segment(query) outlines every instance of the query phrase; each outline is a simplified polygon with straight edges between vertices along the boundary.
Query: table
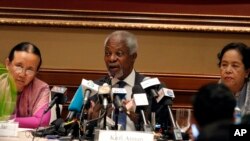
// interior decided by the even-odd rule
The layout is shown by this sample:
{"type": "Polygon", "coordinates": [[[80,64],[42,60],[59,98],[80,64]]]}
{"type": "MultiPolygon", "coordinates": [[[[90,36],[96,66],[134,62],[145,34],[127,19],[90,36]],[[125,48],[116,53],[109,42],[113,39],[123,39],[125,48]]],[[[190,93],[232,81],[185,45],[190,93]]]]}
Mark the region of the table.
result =
{"type": "MultiPolygon", "coordinates": [[[[6,137],[0,136],[0,141],[32,141],[33,139],[33,134],[32,136],[31,131],[35,130],[34,129],[20,128],[19,128],[18,132],[18,136],[14,137],[6,137]]],[[[60,141],[57,139],[50,139],[38,137],[35,137],[34,141],[60,141]]],[[[78,139],[74,139],[73,141],[79,141],[78,139]]],[[[171,141],[173,140],[169,140],[167,141],[171,141]]]]}
{"type": "MultiPolygon", "coordinates": [[[[6,137],[0,136],[0,141],[32,141],[33,135],[32,137],[31,131],[34,129],[22,128],[18,128],[18,136],[14,137],[16,136],[12,137],[6,137]]],[[[36,141],[47,141],[47,139],[45,138],[41,138],[37,137],[33,140],[36,141]]]]}

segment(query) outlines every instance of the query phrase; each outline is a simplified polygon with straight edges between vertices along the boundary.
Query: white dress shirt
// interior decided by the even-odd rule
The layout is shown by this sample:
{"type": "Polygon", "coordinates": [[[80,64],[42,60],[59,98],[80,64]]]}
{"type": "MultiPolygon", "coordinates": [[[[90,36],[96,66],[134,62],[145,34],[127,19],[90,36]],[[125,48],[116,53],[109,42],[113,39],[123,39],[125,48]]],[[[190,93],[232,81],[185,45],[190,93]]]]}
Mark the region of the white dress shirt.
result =
{"type": "MultiPolygon", "coordinates": [[[[125,87],[124,87],[127,92],[126,97],[125,95],[126,99],[127,100],[131,100],[132,92],[132,88],[134,87],[135,79],[135,70],[131,70],[133,71],[122,81],[126,82],[126,83],[125,87]]],[[[133,121],[132,122],[128,116],[127,115],[126,122],[126,130],[130,131],[134,131],[136,130],[133,121]]],[[[120,80],[116,78],[113,78],[112,81],[112,87],[118,87],[118,84],[117,84],[120,80]]],[[[136,106],[134,104],[133,109],[135,111],[136,106]]]]}

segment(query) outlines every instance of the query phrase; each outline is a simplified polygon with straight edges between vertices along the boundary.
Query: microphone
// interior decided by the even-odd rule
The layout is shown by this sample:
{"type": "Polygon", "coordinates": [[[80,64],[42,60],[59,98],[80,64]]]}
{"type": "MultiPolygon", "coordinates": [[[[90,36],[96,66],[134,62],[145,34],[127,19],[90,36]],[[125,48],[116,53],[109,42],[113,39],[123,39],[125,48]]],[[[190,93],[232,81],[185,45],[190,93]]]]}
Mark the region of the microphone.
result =
{"type": "Polygon", "coordinates": [[[175,98],[175,97],[174,93],[172,89],[164,88],[163,87],[163,91],[164,95],[173,99],[175,98]]]}
{"type": "Polygon", "coordinates": [[[125,96],[127,92],[125,88],[112,88],[113,101],[114,103],[115,108],[119,109],[119,111],[122,111],[122,107],[123,107],[122,103],[122,99],[119,98],[121,97],[125,97],[125,96]]]}
{"type": "Polygon", "coordinates": [[[51,96],[52,94],[51,98],[52,98],[51,102],[50,102],[48,107],[46,107],[48,108],[44,110],[44,114],[48,112],[56,103],[59,104],[63,104],[67,101],[67,97],[65,93],[66,93],[67,88],[65,87],[53,86],[53,88],[51,90],[51,96]]]}
{"type": "Polygon", "coordinates": [[[68,108],[69,112],[66,118],[67,121],[70,120],[74,119],[72,118],[77,114],[75,113],[80,113],[82,108],[84,108],[83,105],[85,105],[90,95],[94,94],[96,93],[96,89],[98,89],[99,86],[95,84],[91,81],[89,82],[88,80],[82,79],[81,85],[80,85],[75,93],[75,94],[68,108]],[[95,90],[94,92],[93,90],[91,94],[89,93],[87,94],[85,93],[86,91],[90,92],[89,88],[95,87],[93,89],[95,90]],[[85,98],[86,96],[84,95],[88,95],[87,98],[85,98]],[[85,88],[85,92],[84,91],[85,88]]]}
{"type": "Polygon", "coordinates": [[[103,128],[106,129],[106,121],[107,117],[106,119],[107,113],[107,107],[109,102],[107,101],[111,101],[110,94],[111,90],[111,86],[106,83],[105,83],[101,86],[99,86],[98,92],[98,96],[100,96],[102,100],[103,106],[105,111],[103,119],[103,128]]]}
{"type": "Polygon", "coordinates": [[[157,103],[158,103],[167,98],[170,98],[172,101],[175,97],[174,93],[172,89],[169,89],[164,87],[162,88],[158,91],[158,97],[156,99],[157,103]]]}
{"type": "Polygon", "coordinates": [[[87,101],[88,103],[89,97],[91,97],[97,93],[99,88],[99,85],[95,84],[93,81],[89,80],[89,81],[85,79],[82,79],[81,86],[82,84],[82,89],[85,90],[82,94],[84,95],[83,104],[82,109],[81,107],[80,117],[79,117],[81,124],[79,124],[79,140],[81,137],[81,132],[84,132],[80,129],[86,129],[86,125],[84,124],[86,121],[87,113],[88,112],[84,111],[87,101]]]}
{"type": "Polygon", "coordinates": [[[150,132],[152,131],[152,127],[149,123],[148,125],[147,118],[145,115],[144,109],[146,105],[147,107],[149,104],[146,93],[145,92],[140,85],[135,85],[132,90],[133,94],[134,101],[136,106],[137,106],[140,111],[143,123],[143,130],[146,132],[150,132]]]}
{"type": "Polygon", "coordinates": [[[106,83],[105,83],[101,86],[99,86],[98,93],[98,94],[101,98],[103,101],[103,105],[106,110],[108,104],[111,100],[110,94],[111,92],[111,86],[106,83]]]}
{"type": "Polygon", "coordinates": [[[176,121],[175,123],[174,117],[172,113],[171,106],[173,102],[173,98],[175,97],[173,91],[173,90],[165,88],[163,88],[159,90],[159,97],[164,97],[164,100],[162,100],[162,98],[159,99],[158,103],[161,102],[161,103],[160,107],[157,109],[156,114],[157,116],[159,113],[159,116],[162,109],[163,108],[167,107],[167,108],[169,115],[171,123],[173,127],[173,132],[174,140],[178,141],[183,139],[182,136],[180,129],[176,126],[176,121]],[[163,104],[162,102],[163,101],[163,104]]]}
{"type": "Polygon", "coordinates": [[[161,86],[159,85],[161,84],[158,78],[150,78],[148,79],[147,79],[141,82],[140,84],[142,88],[146,91],[150,91],[152,93],[153,97],[158,97],[159,96],[156,90],[157,86],[161,86]]]}
{"type": "Polygon", "coordinates": [[[110,85],[109,85],[106,83],[105,83],[101,86],[99,86],[98,93],[99,95],[106,96],[110,95],[111,89],[110,85]]]}
{"type": "Polygon", "coordinates": [[[148,106],[149,104],[146,93],[145,92],[140,85],[135,85],[132,89],[132,91],[133,95],[132,95],[136,106],[138,107],[139,106],[148,106]]]}
{"type": "Polygon", "coordinates": [[[119,109],[119,111],[122,111],[122,101],[117,94],[116,96],[115,94],[114,104],[117,109],[119,109]]]}
{"type": "Polygon", "coordinates": [[[125,88],[112,88],[113,101],[115,108],[114,117],[115,115],[115,124],[114,129],[117,130],[118,130],[118,117],[121,111],[122,113],[123,109],[122,100],[121,98],[124,98],[126,94],[127,93],[125,88]]]}
{"type": "Polygon", "coordinates": [[[87,101],[89,98],[90,97],[97,93],[99,88],[99,86],[92,81],[90,79],[89,81],[85,79],[82,79],[81,85],[82,85],[83,90],[85,90],[84,94],[83,92],[84,96],[84,101],[83,105],[86,106],[84,105],[88,102],[87,101]]]}
{"type": "Polygon", "coordinates": [[[68,108],[69,112],[66,118],[66,121],[72,120],[73,118],[76,114],[76,113],[80,113],[81,111],[81,110],[83,103],[84,96],[83,93],[83,89],[80,85],[75,93],[75,94],[68,108]]]}
{"type": "Polygon", "coordinates": [[[174,93],[172,89],[165,88],[161,88],[158,92],[159,95],[156,99],[157,104],[159,105],[156,110],[156,113],[157,115],[160,114],[162,109],[166,107],[166,105],[172,105],[173,101],[173,100],[175,97],[174,93]]]}

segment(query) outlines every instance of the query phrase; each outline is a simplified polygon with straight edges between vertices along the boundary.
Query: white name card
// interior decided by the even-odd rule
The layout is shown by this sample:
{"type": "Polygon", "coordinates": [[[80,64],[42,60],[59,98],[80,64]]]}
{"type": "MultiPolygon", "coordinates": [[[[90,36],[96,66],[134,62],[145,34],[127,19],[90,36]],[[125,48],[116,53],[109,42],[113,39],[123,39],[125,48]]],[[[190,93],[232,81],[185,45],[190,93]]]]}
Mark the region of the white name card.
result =
{"type": "Polygon", "coordinates": [[[2,121],[0,121],[0,136],[18,136],[18,123],[14,122],[2,121]]]}
{"type": "Polygon", "coordinates": [[[122,131],[106,130],[100,130],[99,132],[99,136],[98,141],[153,141],[154,137],[153,133],[148,132],[132,131],[122,131]]]}

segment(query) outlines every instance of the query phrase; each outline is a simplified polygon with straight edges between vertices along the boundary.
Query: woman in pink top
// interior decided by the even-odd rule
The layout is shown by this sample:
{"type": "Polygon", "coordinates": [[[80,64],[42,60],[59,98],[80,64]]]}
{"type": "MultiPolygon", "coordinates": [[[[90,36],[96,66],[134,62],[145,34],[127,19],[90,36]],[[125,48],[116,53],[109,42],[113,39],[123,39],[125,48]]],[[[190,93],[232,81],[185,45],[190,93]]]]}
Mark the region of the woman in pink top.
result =
{"type": "Polygon", "coordinates": [[[41,55],[39,50],[34,44],[27,42],[23,42],[16,45],[11,51],[8,57],[5,62],[6,67],[9,72],[13,77],[15,82],[18,94],[17,99],[15,114],[15,121],[19,122],[19,127],[24,128],[36,128],[40,125],[41,126],[48,126],[50,119],[50,112],[43,114],[45,109],[48,107],[50,91],[48,84],[35,77],[42,63],[41,55]]]}

